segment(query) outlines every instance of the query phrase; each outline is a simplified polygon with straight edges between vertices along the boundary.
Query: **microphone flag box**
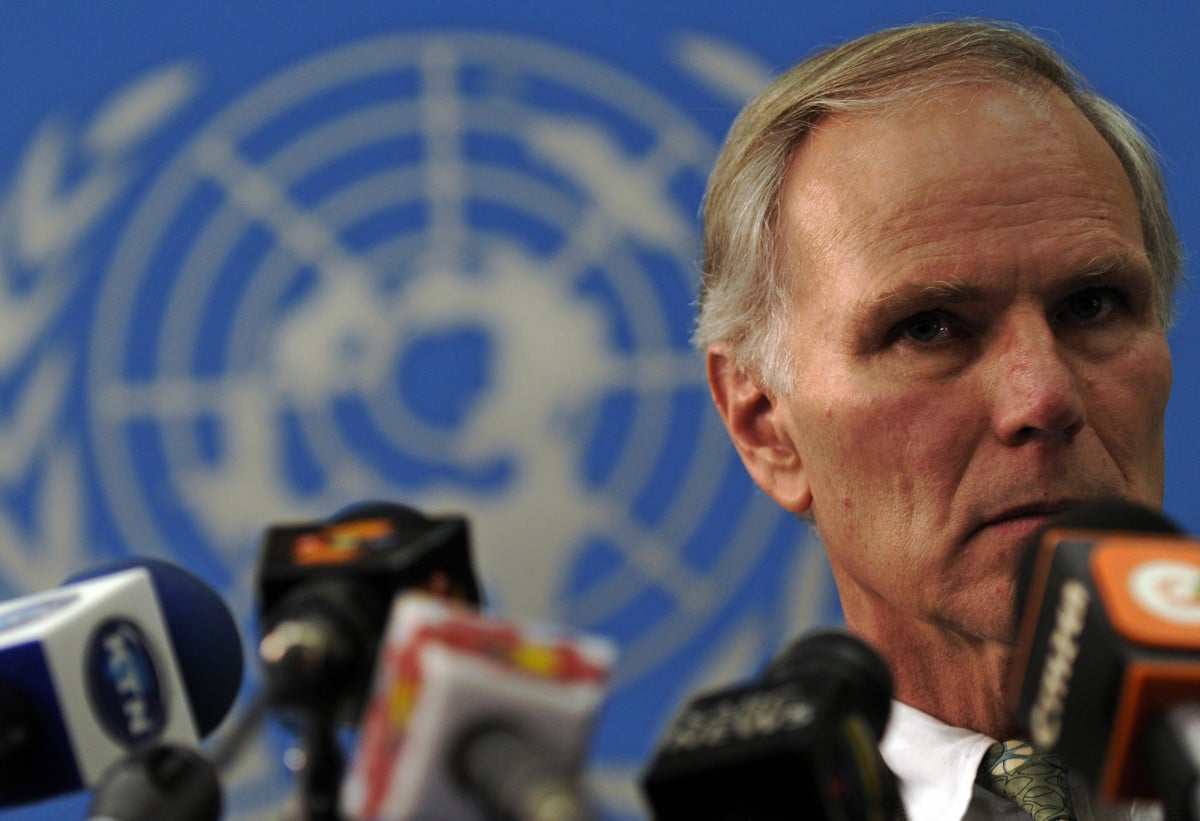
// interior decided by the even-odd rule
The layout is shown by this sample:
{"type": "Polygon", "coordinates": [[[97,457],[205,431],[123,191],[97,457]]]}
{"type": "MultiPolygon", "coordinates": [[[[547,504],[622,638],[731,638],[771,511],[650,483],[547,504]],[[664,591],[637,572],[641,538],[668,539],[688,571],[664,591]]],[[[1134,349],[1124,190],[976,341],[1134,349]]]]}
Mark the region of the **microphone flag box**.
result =
{"type": "Polygon", "coordinates": [[[377,504],[346,514],[347,518],[270,526],[264,533],[256,577],[259,609],[264,614],[274,611],[293,592],[314,581],[349,581],[374,593],[380,601],[381,622],[385,608],[398,591],[419,588],[479,605],[481,596],[470,553],[469,529],[466,519],[460,516],[431,517],[397,504],[377,504]]]}
{"type": "Polygon", "coordinates": [[[593,717],[605,695],[608,676],[617,651],[607,639],[539,626],[487,619],[462,607],[422,594],[404,594],[396,598],[374,676],[373,691],[364,710],[359,739],[342,793],[342,813],[355,819],[400,819],[453,818],[457,821],[485,820],[485,815],[454,781],[451,764],[458,744],[469,730],[496,719],[516,726],[566,761],[578,764],[585,757],[593,717]]]}
{"type": "Polygon", "coordinates": [[[109,766],[141,746],[162,740],[194,747],[199,740],[150,574],[142,569],[130,569],[0,603],[0,688],[8,715],[20,717],[29,729],[28,746],[0,780],[0,807],[21,803],[94,785],[109,766]]]}
{"type": "Polygon", "coordinates": [[[1200,546],[1188,540],[1170,536],[1064,530],[1048,532],[1038,545],[1018,636],[1010,692],[1018,693],[1016,711],[1037,748],[1053,751],[1088,779],[1099,795],[1113,802],[1156,796],[1140,763],[1148,724],[1160,713],[1175,704],[1200,700],[1200,546]]]}

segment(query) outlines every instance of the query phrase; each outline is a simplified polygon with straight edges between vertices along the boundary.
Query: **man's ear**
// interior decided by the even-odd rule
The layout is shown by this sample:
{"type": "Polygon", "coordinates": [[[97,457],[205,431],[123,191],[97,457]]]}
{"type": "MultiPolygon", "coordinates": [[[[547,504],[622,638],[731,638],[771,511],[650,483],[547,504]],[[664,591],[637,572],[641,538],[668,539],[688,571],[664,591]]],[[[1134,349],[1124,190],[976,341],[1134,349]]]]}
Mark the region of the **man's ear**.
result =
{"type": "Polygon", "coordinates": [[[801,456],[785,422],[782,408],[772,396],[759,385],[757,380],[738,368],[722,345],[709,346],[706,358],[708,380],[713,400],[735,446],[752,478],[767,494],[785,509],[797,514],[807,513],[813,500],[801,456]]]}

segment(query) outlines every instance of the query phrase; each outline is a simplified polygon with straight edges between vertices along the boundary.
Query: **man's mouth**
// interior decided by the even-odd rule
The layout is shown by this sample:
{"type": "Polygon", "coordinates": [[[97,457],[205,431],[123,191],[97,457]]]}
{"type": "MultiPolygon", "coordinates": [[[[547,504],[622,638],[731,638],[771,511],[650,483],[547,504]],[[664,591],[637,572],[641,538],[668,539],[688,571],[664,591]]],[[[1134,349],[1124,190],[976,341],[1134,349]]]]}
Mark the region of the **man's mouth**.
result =
{"type": "Polygon", "coordinates": [[[1005,534],[1011,537],[1029,537],[1045,526],[1062,512],[1071,508],[1080,502],[1076,499],[1064,499],[1051,502],[1024,503],[1008,507],[987,517],[977,529],[976,533],[988,530],[1005,534]]]}

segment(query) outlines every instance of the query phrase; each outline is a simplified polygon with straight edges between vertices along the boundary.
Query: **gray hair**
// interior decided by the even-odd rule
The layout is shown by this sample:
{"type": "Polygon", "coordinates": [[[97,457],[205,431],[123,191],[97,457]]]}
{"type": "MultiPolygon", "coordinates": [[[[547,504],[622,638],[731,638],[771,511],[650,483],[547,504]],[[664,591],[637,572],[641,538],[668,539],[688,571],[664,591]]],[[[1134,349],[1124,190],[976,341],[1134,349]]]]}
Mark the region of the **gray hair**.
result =
{"type": "Polygon", "coordinates": [[[1033,34],[1003,22],[960,21],[918,25],[881,31],[814,55],[781,76],[745,107],[732,126],[708,184],[703,211],[705,242],[699,317],[693,340],[701,349],[723,342],[736,368],[752,374],[774,393],[792,392],[795,367],[781,338],[787,330],[789,284],[778,262],[776,246],[780,191],[793,151],[822,119],[836,113],[874,112],[901,104],[948,85],[1000,80],[1031,90],[1056,87],[1065,93],[1110,145],[1128,174],[1137,202],[1146,249],[1155,273],[1154,308],[1163,327],[1170,325],[1175,292],[1183,273],[1183,248],[1168,208],[1164,181],[1153,147],[1128,115],[1093,91],[1053,48],[1033,34]]]}

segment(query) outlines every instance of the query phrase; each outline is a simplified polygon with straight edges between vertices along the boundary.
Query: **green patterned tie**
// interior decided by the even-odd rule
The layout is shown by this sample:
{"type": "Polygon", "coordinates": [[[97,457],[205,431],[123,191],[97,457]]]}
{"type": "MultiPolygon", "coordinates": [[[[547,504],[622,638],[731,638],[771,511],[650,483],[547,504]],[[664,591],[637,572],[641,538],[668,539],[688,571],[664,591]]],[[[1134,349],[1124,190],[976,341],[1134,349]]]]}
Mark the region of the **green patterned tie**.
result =
{"type": "Polygon", "coordinates": [[[977,780],[979,784],[1000,795],[1007,797],[1027,812],[1037,821],[1074,821],[1074,811],[1072,806],[1065,768],[1053,755],[1036,751],[1028,741],[1015,740],[995,743],[984,755],[977,780]]]}

